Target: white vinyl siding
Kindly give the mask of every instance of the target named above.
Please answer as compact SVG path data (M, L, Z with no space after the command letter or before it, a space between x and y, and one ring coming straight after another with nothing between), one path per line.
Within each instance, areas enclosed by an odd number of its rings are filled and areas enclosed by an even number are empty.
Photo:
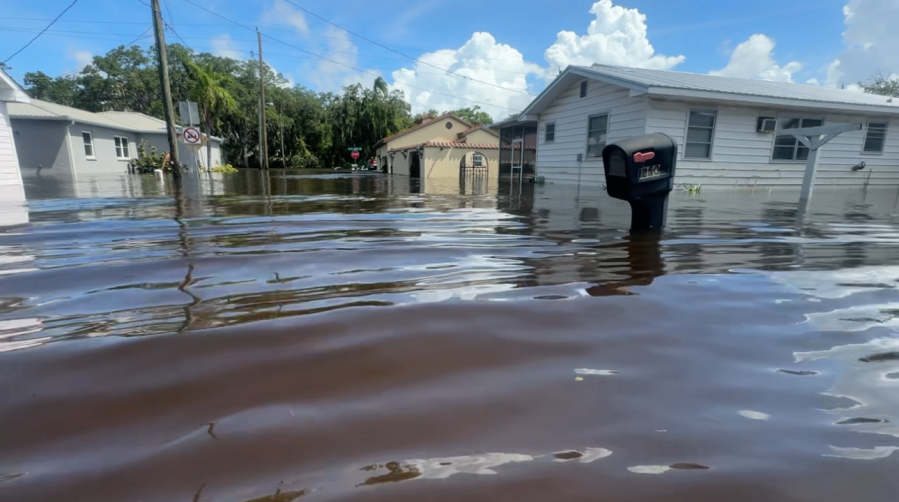
M5 102L0 102L0 188L4 197L10 194L15 194L16 201L24 199L22 188L22 179L13 136L13 131L10 126L10 122L7 115L7 106Z
M884 121L868 121L867 128L862 152L866 154L883 154L885 140L888 127L888 122Z
M690 110L689 115L684 154L684 158L699 159L711 159L717 111L711 110Z
M580 178L581 183L598 184L605 183L601 157L587 157L588 118L603 114L608 115L606 139L606 144L645 133L647 103L643 97L630 97L628 89L613 85L590 80L588 84L587 98L579 98L580 83L574 84L540 114L539 128L545 129L548 124L554 124L554 141L541 143L537 149L537 174L546 178L549 182L577 183ZM585 157L580 166L577 161L578 153ZM683 122L681 122L681 136L683 133Z
M823 119L823 124L860 124L889 122L886 118L790 112L775 109L718 105L711 161L683 158L687 117L691 109L702 109L698 106L685 103L651 101L649 105L646 132L662 132L671 136L678 144L679 158L675 183L679 185L685 183L702 184L704 188L728 188L754 186L781 186L798 188L801 184L805 166L804 162L773 160L774 134L756 132L759 117L807 117ZM862 130L840 133L819 150L816 185L860 186L871 174L871 183L877 185L899 185L899 133L896 118L888 126L882 155L862 154L866 131ZM856 171L850 169L862 161L866 162L867 169Z
M82 137L83 149L85 157L89 159L95 159L95 154L92 133L87 131L82 131Z
M114 141L116 153L116 157L121 160L130 160L130 151L128 138L118 136L114 136Z

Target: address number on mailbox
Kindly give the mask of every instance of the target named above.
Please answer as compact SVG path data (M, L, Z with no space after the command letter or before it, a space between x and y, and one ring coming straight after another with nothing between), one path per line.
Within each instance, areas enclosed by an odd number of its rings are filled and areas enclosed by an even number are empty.
M657 164L657 165L646 166L640 167L639 172L638 181L645 181L667 176L667 170L662 166Z

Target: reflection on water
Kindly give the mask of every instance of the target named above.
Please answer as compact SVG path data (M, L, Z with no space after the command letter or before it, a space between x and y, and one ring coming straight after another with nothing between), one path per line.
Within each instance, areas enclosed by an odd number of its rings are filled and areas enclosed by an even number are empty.
M672 195L668 226L662 236L628 235L629 207L595 188L421 181L367 173L249 172L189 180L180 188L152 177L124 176L80 180L74 185L28 185L28 215L0 231L0 445L0 487L13 500L294 500L305 496L338 500L578 500L599 492L614 500L708 500L739 493L747 500L829 500L890 498L899 445L899 252L899 193L893 190L819 190L808 214L798 215L795 192L729 191Z

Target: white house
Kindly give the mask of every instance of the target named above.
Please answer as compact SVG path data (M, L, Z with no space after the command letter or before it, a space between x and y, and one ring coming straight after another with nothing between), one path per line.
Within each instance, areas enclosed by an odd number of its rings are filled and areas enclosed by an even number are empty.
M25 199L22 180L17 153L8 112L8 103L27 103L31 100L26 93L0 68L0 226L17 224L27 222L27 212L23 205Z
M538 124L536 172L549 182L604 183L601 152L605 144L645 133L664 132L678 143L676 182L727 187L744 184L801 186L808 151L791 136L774 137L775 126L793 128L835 124L863 124L862 130L841 134L820 149L816 184L859 185L867 181L874 185L899 185L899 98L807 85L601 65L569 67L520 114L520 122ZM513 153L503 147L502 158Z
M52 178L64 182L76 181L81 177L110 174L127 174L129 160L138 157L138 149L142 141L162 152L169 151L165 121L136 112L106 112L96 113L32 98L31 103L14 103L9 106L9 115L21 166L22 177L27 181L33 178L36 182L43 178ZM221 163L220 139L212 137L197 155L206 164L206 147L212 148L212 166ZM179 154L183 164L195 158L187 147L179 142Z

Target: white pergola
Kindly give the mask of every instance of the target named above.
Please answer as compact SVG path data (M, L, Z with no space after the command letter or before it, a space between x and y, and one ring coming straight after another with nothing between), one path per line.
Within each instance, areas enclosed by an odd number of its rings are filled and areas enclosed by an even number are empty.
M779 125L774 136L794 136L803 146L808 147L809 151L800 198L800 208L804 210L811 199L818 161L818 152L819 148L843 132L862 130L862 124L844 124L842 125L828 125L815 127L788 129L780 129Z

